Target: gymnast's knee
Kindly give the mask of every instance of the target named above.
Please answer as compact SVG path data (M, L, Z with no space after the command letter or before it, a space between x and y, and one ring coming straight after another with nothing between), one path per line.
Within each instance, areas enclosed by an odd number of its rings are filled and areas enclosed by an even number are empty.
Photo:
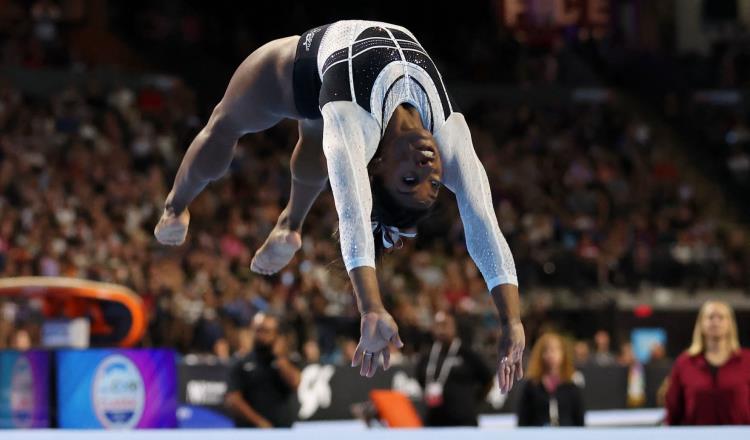
M219 102L214 108L210 117L202 131L212 140L218 140L227 138L235 141L244 134L240 128L237 118L223 102Z
M293 183L300 184L310 187L321 188L327 184L328 180L327 164L321 150L321 154L310 154L311 150L302 151L299 144L293 153L290 162L290 167Z
M293 183L315 188L323 188L328 182L327 168L325 163L319 163L313 160L306 160L293 154L290 164L290 167Z
M197 136L196 140L199 146L195 162L194 175L202 180L212 181L221 178L227 171L232 161L236 144L241 135L218 105L215 109L206 125Z
M318 175L311 175L303 173L296 173L292 170L292 178L293 184L302 185L308 187L321 189L327 185L328 179L327 175L322 176Z

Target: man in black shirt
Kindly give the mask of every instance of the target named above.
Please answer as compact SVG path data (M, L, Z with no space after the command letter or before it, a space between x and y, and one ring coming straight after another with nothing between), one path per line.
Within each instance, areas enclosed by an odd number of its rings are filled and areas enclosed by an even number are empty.
M423 388L427 410L425 424L429 426L478 426L478 407L491 388L493 377L492 372L478 355L467 346L457 337L455 320L449 313L437 312L433 327L434 342L429 352L421 357L417 367L417 377Z
M300 381L300 371L286 356L286 346L283 337L279 335L279 320L272 316L260 313L253 319L254 341L254 350L235 364L231 369L225 403L234 415L236 426L265 428L278 427L291 427L295 419L294 408L295 394Z

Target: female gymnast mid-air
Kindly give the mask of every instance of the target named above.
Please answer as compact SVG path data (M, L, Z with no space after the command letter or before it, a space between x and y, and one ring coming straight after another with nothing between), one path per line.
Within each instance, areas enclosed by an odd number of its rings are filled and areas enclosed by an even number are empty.
M455 194L466 235L467 249L481 272L499 313L501 332L498 354L498 378L501 391L507 393L522 375L522 360L525 343L524 329L520 319L518 285L512 254L496 220L487 175L475 152L465 117L456 111L433 61L411 32L400 26L380 22L352 20L317 27L301 35L271 41L250 54L234 72L224 95L185 154L154 235L163 244L180 245L185 239L189 222L188 204L212 181L224 175L231 162L236 143L243 134L266 130L285 118L298 120L299 138L291 158L292 187L289 201L276 225L251 262L251 269L260 274L273 274L286 266L301 245L301 228L308 211L329 179L338 215L342 255L361 313L361 336L352 362L363 376L373 377L382 356L384 369L389 367L389 343L402 347L396 323L383 306L376 277L375 256L405 237L412 237L415 226L430 211L443 184Z

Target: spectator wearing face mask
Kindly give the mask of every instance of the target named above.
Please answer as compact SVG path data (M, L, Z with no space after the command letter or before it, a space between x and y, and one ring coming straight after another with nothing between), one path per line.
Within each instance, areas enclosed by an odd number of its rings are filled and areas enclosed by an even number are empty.
M234 415L236 426L264 428L281 427L291 427L295 418L293 404L300 381L300 369L288 358L285 340L279 332L279 320L275 317L260 313L255 316L252 324L255 338L253 351L234 365L230 372L227 395L225 401L227 406Z

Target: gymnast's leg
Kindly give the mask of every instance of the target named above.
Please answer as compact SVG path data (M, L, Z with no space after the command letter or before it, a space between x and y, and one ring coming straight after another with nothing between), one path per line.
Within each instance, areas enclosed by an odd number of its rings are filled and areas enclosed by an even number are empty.
M184 241L189 220L188 205L205 187L208 183L223 176L231 163L237 141L243 134L261 131L271 127L284 118L294 118L298 117L294 101L292 86L294 59L298 37L289 37L270 42L259 48L246 58L232 76L224 96L214 109L206 125L192 142L184 157L176 176L172 189L167 198L163 215L155 229L156 238L163 244L179 245Z
M301 230L304 220L312 205L326 185L327 179L327 167L322 147L322 120L300 120L299 125L299 139L292 155L290 165L292 177L292 184L289 202L280 215L276 225L262 246L256 253L251 264L251 270L263 274L272 274L277 272L287 265L295 253L301 246Z

